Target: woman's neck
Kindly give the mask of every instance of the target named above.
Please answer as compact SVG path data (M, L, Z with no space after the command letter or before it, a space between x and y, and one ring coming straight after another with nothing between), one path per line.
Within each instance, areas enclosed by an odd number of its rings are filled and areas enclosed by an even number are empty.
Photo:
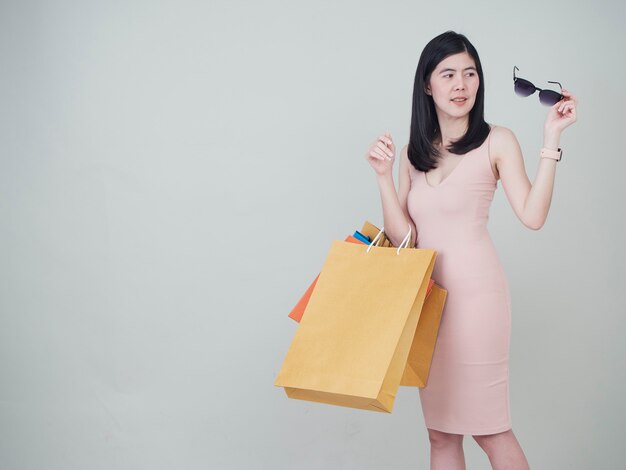
M462 137L467 132L469 120L467 115L461 118L452 118L439 116L440 140L438 138L438 144L442 144L445 149L455 141Z

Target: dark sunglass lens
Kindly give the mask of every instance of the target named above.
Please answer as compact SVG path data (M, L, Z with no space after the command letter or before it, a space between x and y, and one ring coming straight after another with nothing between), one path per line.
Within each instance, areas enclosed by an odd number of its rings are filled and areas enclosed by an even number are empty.
M561 95L555 91L549 90L542 90L539 95L539 100L543 105L552 106L561 100Z
M514 84L514 90L517 95L522 97L526 97L532 95L535 91L535 86L527 80L517 78Z

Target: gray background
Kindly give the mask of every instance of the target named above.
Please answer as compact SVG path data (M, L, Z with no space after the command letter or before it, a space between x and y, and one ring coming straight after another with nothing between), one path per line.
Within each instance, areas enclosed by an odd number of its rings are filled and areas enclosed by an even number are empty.
M0 469L335 469L428 469L429 444L416 389L401 388L391 415L290 400L273 383L297 325L285 316L320 269L332 239L343 238L366 219L383 224L375 175L363 155L377 135L390 130L399 150L408 140L413 79L420 52L429 39L450 28L467 35L479 51L485 72L487 121L512 128L521 143L529 177L534 180L546 111L535 96L522 100L512 92L512 66L539 86L555 79L579 97L579 121L564 131L552 205L547 223L539 232L527 229L516 218L499 183L488 226L510 282L513 308L510 378L513 427L534 469L623 469L625 323L623 221L625 63L623 59L625 6L616 2L520 2L519 7L497 2L314 2L23 2L2 0L0 12ZM465 437L467 468L487 470L489 461L471 437Z

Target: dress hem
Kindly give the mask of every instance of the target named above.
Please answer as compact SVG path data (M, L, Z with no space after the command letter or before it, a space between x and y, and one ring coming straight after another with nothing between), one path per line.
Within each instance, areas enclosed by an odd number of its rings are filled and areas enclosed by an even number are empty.
M459 431L458 429L453 426L427 425L426 426L427 429L431 429L447 433L463 435L488 435L495 434L507 431L513 428L510 423L505 425L495 428L479 430L470 430L472 431L463 430Z

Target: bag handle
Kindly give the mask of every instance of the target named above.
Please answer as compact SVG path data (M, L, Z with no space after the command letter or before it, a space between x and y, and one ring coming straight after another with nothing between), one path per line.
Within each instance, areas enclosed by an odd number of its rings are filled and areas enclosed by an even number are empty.
M400 253L400 249L403 248L407 248L410 241L411 229L410 223L409 225L409 230L407 234L403 240L397 250L397 255L401 254ZM372 246L378 246L377 244L380 240L380 236L382 235L384 231L384 227L383 227L372 241L368 247L367 252L369 252Z

